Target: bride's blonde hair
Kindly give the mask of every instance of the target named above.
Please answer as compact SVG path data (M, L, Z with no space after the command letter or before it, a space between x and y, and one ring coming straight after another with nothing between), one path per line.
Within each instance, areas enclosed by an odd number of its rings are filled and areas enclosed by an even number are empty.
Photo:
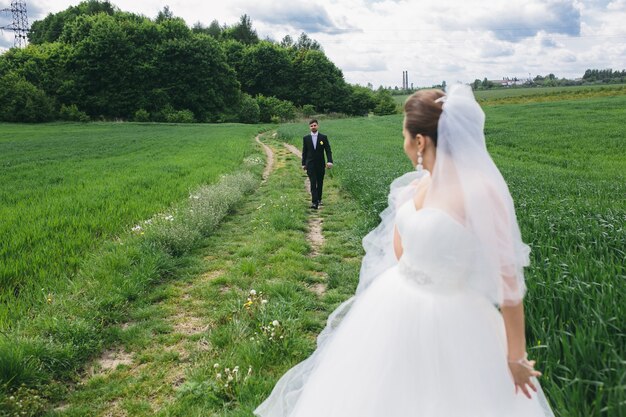
M426 90L420 90L408 97L404 104L405 122L405 126L413 139L418 134L426 135L430 137L435 145L437 144L437 129L439 118L442 112L442 103L434 101L445 95L444 92L438 89L430 89Z

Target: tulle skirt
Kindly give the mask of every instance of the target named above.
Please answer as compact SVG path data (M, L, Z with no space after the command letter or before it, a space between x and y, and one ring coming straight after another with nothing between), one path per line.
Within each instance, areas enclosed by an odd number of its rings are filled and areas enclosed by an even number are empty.
M279 382L270 397L254 411L256 415L263 417L516 417L553 416L540 388L530 400L520 393L516 394L506 360L506 341L503 320L498 310L480 295L466 291L439 290L413 282L393 267L381 276L366 290L354 299L341 323L308 359L290 370Z

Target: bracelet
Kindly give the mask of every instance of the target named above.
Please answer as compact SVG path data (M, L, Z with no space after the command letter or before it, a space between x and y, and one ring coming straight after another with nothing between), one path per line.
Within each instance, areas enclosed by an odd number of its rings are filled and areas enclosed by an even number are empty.
M530 370L534 370L534 368L529 362L527 358L529 354L525 353L523 357L519 359L515 360L508 360L508 363L514 363L519 365Z

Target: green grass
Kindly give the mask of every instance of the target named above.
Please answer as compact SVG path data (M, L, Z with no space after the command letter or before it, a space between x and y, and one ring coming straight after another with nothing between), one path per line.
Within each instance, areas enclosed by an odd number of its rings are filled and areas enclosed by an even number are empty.
M65 290L48 294L46 304L38 307L36 311L16 322L14 327L3 332L0 342L0 415L14 415L39 416L47 409L49 403L63 398L72 384L80 379L82 373L87 372L83 365L107 348L124 341L136 343L142 336L136 329L128 333L121 332L120 324L128 325L130 320L143 318L148 322L140 329L144 334L148 331L158 334L168 332L168 325L158 321L153 306L168 296L164 283L183 280L198 271L199 261L194 255L228 213L235 211L246 195L251 193L258 185L264 160L256 153L245 159L241 170L221 177L218 183L196 187L188 198L170 206L165 213L160 213L141 223L132 231L126 231L116 238L105 242L81 262L79 271ZM176 352L164 352L159 349L157 355L160 360L173 361L177 356Z
M314 350L315 338L331 310L354 293L362 254L360 239L376 223L392 179L412 168L402 152L401 116L322 121L321 131L329 135L336 163L325 180L325 207L320 211L326 240L319 256L311 258L306 236L308 212L299 159L286 153L278 142L271 142L278 152L275 171L257 193L230 208L237 211L207 238L186 249L184 237L193 232L137 235L128 232L130 222L120 240L108 239L80 266L78 284L69 298L60 294L16 338L0 342L0 371L18 373L27 386L13 391L14 401L0 391L0 404L27 404L33 415L246 416L268 395L279 376ZM542 384L558 417L608 417L624 415L625 336L624 331L626 280L624 265L626 231L624 115L626 96L559 102L486 106L488 147L509 184L515 200L523 236L532 248L532 264L526 273L529 290L526 300L528 348L544 373ZM132 363L108 371L78 366L106 347L129 354ZM251 365L252 375L225 390L216 378L215 362L221 372L238 365L244 374ZM279 136L299 146L307 124L282 125ZM260 329L274 319L281 322L283 339L269 340ZM251 289L261 292L268 303L248 310L244 305ZM164 241L167 247L187 250L178 258L163 250ZM312 289L322 283L328 288L321 297Z
M0 329L10 328L17 318L46 301L48 294L58 292L70 281L86 256L105 241L113 239L139 222L166 208L173 202L186 197L190 190L201 184L214 182L222 175L240 166L242 159L253 151L255 145L251 139L260 126L234 125L189 125L92 123L88 124L0 125L0 257Z
M570 99L622 95L626 94L626 84L609 84L606 85L570 86L556 87L539 87L535 88L523 87L501 88L486 90L478 90L474 92L477 100L482 103L487 104L521 103L526 102L549 101L560 101ZM393 97L397 104L403 105L408 95L399 95Z
M314 351L316 334L323 328L327 316L341 301L352 295L357 282L361 251L358 226L358 203L342 197L336 182L331 179L325 184L326 207L316 214L324 219L325 244L319 256L311 257L306 235L306 222L311 214L304 188L304 175L299 165L299 159L287 152L279 142L271 142L276 151L276 169L266 184L238 207L237 215L229 217L211 237L205 248L196 254L203 257L204 273L183 276L160 286L151 298L152 304L133 309L127 317L127 325L117 328L118 350L132 353L132 363L109 371L96 371L93 377L84 379L64 396L64 410L49 415L76 416L82 415L187 416L251 416L251 412L267 395L281 374ZM245 374L252 367L251 376L226 388L216 378L217 373L236 366ZM262 328L274 320L280 321L279 336L271 340ZM327 289L325 295L319 296L311 288L317 284L324 284ZM246 303L252 289L258 292L248 309Z
M485 107L488 148L508 183L515 201L523 237L532 247L531 266L525 271L529 290L526 300L528 345L530 355L538 359L539 366L544 373L543 386L558 416L618 416L625 412L626 402L625 360L626 336L623 323L626 317L626 198L626 96L556 102L491 106ZM335 161L334 175L343 187L358 201L370 227L378 222L377 214L386 206L386 197L390 180L412 168L402 150L401 115L324 122L319 129L330 137ZM279 134L300 147L306 125L285 125L279 129Z

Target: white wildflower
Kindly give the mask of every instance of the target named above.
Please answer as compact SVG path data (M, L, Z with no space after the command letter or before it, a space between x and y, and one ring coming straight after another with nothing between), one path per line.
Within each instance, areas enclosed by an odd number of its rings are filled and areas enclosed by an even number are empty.
M280 324L278 320L274 320L272 323L273 326L276 327L280 326Z
M251 291L250 289L250 294L251 296L255 296L257 294L256 290L252 289Z

